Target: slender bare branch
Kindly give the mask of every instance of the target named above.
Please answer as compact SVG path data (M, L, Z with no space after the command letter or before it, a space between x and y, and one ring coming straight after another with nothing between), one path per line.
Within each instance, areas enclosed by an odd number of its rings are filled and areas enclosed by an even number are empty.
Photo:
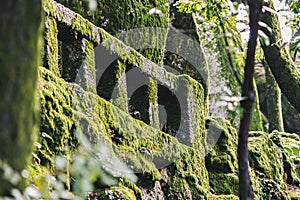
M244 82L242 88L242 97L246 97L246 100L242 101L241 105L243 109L243 115L240 121L240 126L238 136L239 136L238 147L238 156L239 178L239 196L240 200L246 200L253 199L253 193L249 174L248 157L248 134L251 120L252 106L254 102L255 96L255 91L253 83L254 71L254 64L258 33L259 27L258 22L260 21L260 17L263 4L263 0L248 0L250 15L249 14L250 21L250 35L248 43L247 55L246 60L246 64L244 72Z

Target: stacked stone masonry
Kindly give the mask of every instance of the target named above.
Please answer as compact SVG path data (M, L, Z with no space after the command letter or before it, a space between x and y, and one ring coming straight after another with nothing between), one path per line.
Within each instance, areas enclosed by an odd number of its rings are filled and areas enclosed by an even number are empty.
M45 0L42 5L46 15L45 24L43 66L39 70L40 80L39 80L41 100L41 133L50 135L52 140L42 137L47 148L40 150L44 157L44 163L53 162L51 157L58 154L67 155L67 150L74 151L78 144L75 137L75 132L84 132L89 138L102 139L115 148L122 155L126 155L123 161L131 164L133 169L139 174L139 181L134 184L126 180L108 189L122 191L125 199L237 199L238 190L237 161L236 151L237 147L237 134L235 129L224 119L208 117L208 95L207 84L202 80L196 80L187 75L177 75L168 71L162 67L161 50L152 52L156 57L146 57L132 47L126 44L130 38L119 35L113 36L72 10L52 0ZM250 134L250 159L251 175L256 199L262 198L265 181L273 185L280 199L290 199L285 190L286 183L298 185L300 180L299 171L296 166L299 159L286 158L286 154L279 152L281 146L288 140L298 145L300 141L299 137L295 135L290 136L283 133L275 132L270 135L260 132ZM132 32L133 37L151 38L154 34L169 44L167 35L171 35L168 29L160 28L144 29L136 35ZM197 57L191 64L205 65L202 56ZM268 142L259 148L255 145L263 140ZM267 169L263 167L262 161L269 164ZM266 179L260 177L263 172Z

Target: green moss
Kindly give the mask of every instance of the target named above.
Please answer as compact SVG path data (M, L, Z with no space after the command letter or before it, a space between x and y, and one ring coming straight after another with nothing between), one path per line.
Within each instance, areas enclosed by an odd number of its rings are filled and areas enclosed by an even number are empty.
M237 142L238 140L236 131L230 124L227 120L220 118L206 118L207 140L207 154L205 158L205 164L207 169L209 173L209 182L211 189L211 193L218 195L229 195L231 194L238 195L238 191L237 156Z
M57 77L55 73L44 68L40 66L39 71L39 87L41 103L41 108L40 117L41 115L40 131L41 135L40 136L39 143L42 144L40 149L38 149L41 154L42 163L52 162L54 155L60 154L65 155L69 153L70 147L75 145L76 143L73 133L73 127L74 125L72 107L72 92L66 82L62 79Z
M140 189L139 190L138 186L128 180L124 179L121 179L120 185L122 185L130 189L134 192L136 198L138 199L142 199L142 193Z
M59 20L60 22L63 18L63 14L61 13L59 13L55 10L57 9L55 5L53 0L49 0L47 1L43 1L42 4L43 9L47 15L53 16L54 18Z
M125 63L133 67L139 67L142 71L151 76L151 75L156 74L155 76L162 82L168 82L170 83L169 87L173 88L176 84L175 76L161 69L157 69L158 65L146 60L143 56L133 49L123 44L124 43L108 34L107 32L100 28L98 28L79 15L51 1L50 4L56 5L53 7L58 7L61 9L53 10L49 11L49 6L44 7L47 13L53 16L57 16L57 13L69 13L69 18L58 18L59 21L66 23L71 23L73 29L89 39L94 42L102 45L110 52L118 54L120 59ZM89 35L97 36L100 38L91 38Z
M111 85L113 88L125 71L137 66L151 81L144 89L141 94L137 95L137 99L147 104L144 108L148 108L154 105L153 110L144 121L152 125L156 123L157 119L152 121L148 118L157 112L155 105L158 100L159 84L164 83L171 93L184 95L184 107L182 112L186 112L188 121L186 132L176 138L162 132L128 115L126 105L126 93L121 86L118 88L121 99L116 99L115 104L122 105L118 108L108 101L110 97L109 92L102 90L108 88L104 87L100 90L109 94L99 96L85 84L82 89L78 84L68 83L49 70L41 68L40 92L42 101L42 127L45 133L41 140L42 146L41 152L45 159L51 162L54 155L58 153L68 156L73 147L77 144L73 134L75 129L83 133L92 141L96 141L100 138L104 139L130 168L146 177L148 182L163 181L159 169L165 167L168 172L168 179L163 188L166 198L171 199L235 199L237 192L237 133L226 120L219 118L209 118L210 126L207 134L205 128L205 117L208 113L206 102L207 98L205 84L200 84L189 76L185 75L176 76L154 64L162 60L162 51L149 49L142 51L141 54L112 36L104 30L95 26L87 20L73 12L52 1L47 1L43 4L47 14L55 18L60 23L67 24L74 31L91 41L86 44L86 51L78 54L85 54L83 61L94 74L93 44L102 44L106 50L119 55L119 59L113 64L111 69L112 75L115 79ZM250 152L251 158L250 165L256 170L261 172L282 185L283 169L279 162L280 155L276 146L269 137L260 132L255 134L250 139ZM91 20L102 20L101 17L115 13L114 6L126 5L133 1L117 2L105 5L108 2L98 2L100 6L108 10L97 10L97 13L85 13L78 10L81 1L74 1L75 5L68 5ZM122 194L124 199L142 199L142 193L138 187L140 183L135 184L125 181L121 181L120 185L109 189L114 193ZM110 33L118 33L120 27L132 28L133 24L125 24L129 21L118 21L120 17L114 17L118 20L110 25ZM176 127L181 122L178 116L174 115L171 120ZM129 15L135 15L132 19L138 19L142 15L138 9ZM157 23L165 19L151 20L158 16L149 16L149 23ZM209 133L212 130L220 133L220 138L214 138L214 133ZM54 56L49 64L54 68L56 60ZM157 2L151 2L143 12L147 10L149 5L158 5L161 1ZM55 25L53 20L53 29L49 41L55 33ZM136 2L128 8L134 8L142 2ZM218 142L210 150L208 143ZM210 151L204 160L205 150ZM219 195L211 195L210 187L214 193ZM257 127L261 124L258 119ZM155 62L150 62L146 58L150 59ZM56 41L52 40L55 47ZM96 16L100 19L92 18ZM79 40L75 36L74 40ZM290 163L295 161L286 161Z
M276 199L280 200L281 199L285 199L289 200L290 198L287 193L286 188L284 188L279 184L273 180L266 178L262 178L255 181L257 181L258 182L260 195L261 199Z
M187 98L193 99L194 101L194 107L192 119L193 123L194 123L193 126L195 126L195 130L200 133L199 138L205 140L205 136L206 134L204 130L205 130L205 118L208 114L208 107L206 104L206 99L204 86L187 75L183 75L184 78L187 79L188 91ZM199 142L203 143L203 140Z
M208 153L206 156L206 166L209 172L218 173L237 173L237 145L238 139L236 130L231 126L229 122L221 118L206 118L207 133Z
M156 82L151 77L149 80L148 89L149 107L150 125L156 128L160 129L159 113L158 106L158 86Z
M84 58L82 64L82 68L83 72L79 71L80 77L78 77L83 79L83 82L80 83L81 86L88 91L94 92L95 94L96 90L96 74L95 63L94 46L92 42L86 40L82 40L83 46L84 47L83 52Z
M277 145L269 138L268 134L267 134L263 132L252 132L250 133L249 142L249 163L252 168L262 173L267 177L274 180L280 184L283 185L283 175L284 175L282 163L280 161L280 157L282 157L281 153L277 150L279 150Z
M128 115L101 98L98 97L95 110L102 113L101 116L106 113L105 121L102 122L105 127L109 126L111 130L117 130L117 132L112 132L111 139L115 144L117 137L122 139L116 144L117 151L122 153L126 158L124 161L131 164L135 169L141 172L150 174L153 180L160 180L161 178L159 173L153 163L158 166L174 162L174 165L170 166L170 170L174 170L174 174L170 179L174 180L167 190L174 196L179 195L186 196L185 191L191 191L191 195L195 198L201 196L206 196L208 189L208 181L207 172L204 166L203 149L197 149L189 148L179 143L175 138L161 132L148 126L142 122L134 119ZM90 97L85 97L83 94L79 102L82 103L84 99L93 99ZM177 183L179 188L173 188ZM85 93L85 95L93 95L89 93ZM85 106L81 110L87 110ZM105 122L110 120L110 123Z
M284 148L299 148L300 144L300 140L298 135L294 134L286 133L275 131L273 131L270 135L270 137L274 142L281 149L283 156L283 163L285 175L286 183L294 185L299 186L300 182L300 172L297 166L300 162L300 158L288 152L284 151Z
M253 199L260 199L262 198L261 183L259 180L258 176L260 175L255 174L255 170L253 168L249 167L249 172L251 184L253 192Z
M94 25L86 19L77 14L75 16L71 18L71 28L81 33L91 41L99 42L100 40L99 36L97 33L97 29L95 25ZM67 20L66 18L64 21Z
M167 184L163 189L165 194L168 199L206 199L209 193L209 189L208 174L206 169L204 165L204 161L201 150L198 150L193 148L189 148L185 153L181 155L180 159L176 160L173 164L168 167L167 170L169 175L168 179Z
M210 188L211 186L212 192L213 194L222 195L228 195L232 194L234 195L238 195L238 184L239 180L238 179L238 175L235 173L211 173L213 174L209 174Z
M146 124L133 118L129 115L105 100L96 96L95 94L81 91L80 94L80 98L76 100L76 113L83 113L92 106L94 110L91 118L97 120L98 125L94 127L84 115L80 115L76 121L79 122L85 119L87 124L82 131L90 130L91 133L85 133L93 136L93 132L92 129L96 129L107 137L109 137L116 146L116 151L124 156L124 161L131 164L137 171L151 174L154 180L160 180L160 175L154 164L156 157L171 162L182 154L186 147L178 142L175 138L163 133L158 130L146 125ZM91 103L91 99L95 99L95 103ZM89 129L85 128L89 127Z
M281 160L283 156L278 146L275 144L271 138L273 136L263 132L250 132L249 143L249 164L255 172L255 180L258 184L259 193L262 198L268 198L271 194L273 190L278 197L275 198L283 199L281 198L288 199L288 197L285 191L286 187L284 180L284 168L283 164Z
M76 145L73 126L75 125L77 130L81 131L89 137L103 137L110 140L114 143L115 149L120 155L123 155L124 162L130 164L138 171L151 174L154 180L160 180L160 175L154 164L158 158L171 162L175 159L180 157L187 147L179 143L175 138L161 132L148 126L142 122L139 122L127 114L103 99L92 93L83 91L75 85L69 85L62 79L57 77L50 71L44 68L40 68L41 78L40 82L41 90L42 110L41 114L42 122L41 131L48 134L41 138L42 149L39 150L44 158L51 162L54 155L61 154L66 155L72 146ZM92 112L86 112L91 108L95 110ZM77 95L73 96L75 90Z
M63 6L61 4L57 4L55 1L51 0L45 0L47 1L43 1L43 8L45 12L48 16L51 16L57 20L57 21L62 22L71 27L79 32L88 39L94 42L100 42L100 37L98 33L98 28L87 20L78 14L73 12L72 11L67 9Z
M181 102L181 108L182 112L186 112L185 110L186 108L189 114L189 119L191 122L190 127L191 125L191 130L189 130L189 133L186 133L189 141L182 143L187 144L194 146L193 147L203 153L206 145L205 119L207 112L207 105L206 105L204 89L202 85L187 75L179 75L176 84L178 84L178 89L177 93L178 93L185 98L184 102ZM186 103L187 107L183 104Z
M105 136L110 138L116 146L117 152L128 157L124 161L133 165L135 169L145 173L151 174L154 180L160 180L160 175L155 166L152 162L159 164L158 161L162 159L168 162L172 162L177 158L183 157L181 161L176 161L176 168L179 170L173 178L188 183L193 196L205 195L208 188L207 173L204 164L203 158L201 158L201 153L191 149L188 152L184 153L188 147L186 147L177 142L175 138L154 129L141 122L139 122L101 98L96 97L94 94L82 91L77 94L80 94L80 98L74 105L74 97L73 100L73 107L76 121L75 124L82 129L82 131L91 130L85 133L91 135L94 133L94 137L96 131L92 131L93 128L102 132ZM69 90L62 86L68 87L66 83L63 83L63 80L52 77L47 80L57 81L60 87L54 87L57 96L63 89L67 94ZM99 116L97 122L92 123L91 119L83 114L92 104L96 114L95 118ZM84 120L88 124L81 125L76 123ZM182 186L181 191L183 194L187 186ZM51 76L52 72L48 72L47 76ZM95 99L95 102L90 102L91 99ZM122 141L117 140L118 136ZM66 130L71 127L65 127ZM45 124L51 124L50 122Z
M136 197L133 191L130 189L126 187L122 186L115 186L111 187L100 193L105 193L96 198L102 200L118 199L131 200L136 200Z
M58 62L58 41L57 37L58 33L57 24L55 19L51 17L46 17L45 26L45 35L44 37L45 41L44 48L45 54L44 59L45 67L46 67L55 73L59 76L60 74L61 69L59 69Z
M212 194L208 196L208 200L238 200L239 198L238 196L234 195L214 195Z
M291 200L300 200L300 193L298 192L291 192L293 191L289 192L288 194L291 198Z
M150 79L148 87L148 94L149 102L152 103L156 103L157 101L157 97L158 89L157 85L153 79Z

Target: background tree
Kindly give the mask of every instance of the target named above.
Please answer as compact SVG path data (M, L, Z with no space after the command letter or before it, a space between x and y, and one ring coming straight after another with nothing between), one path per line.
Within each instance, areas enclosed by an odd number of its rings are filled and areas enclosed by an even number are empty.
M266 60L278 85L283 93L298 112L300 112L300 76L299 72L286 48L282 48L281 35L279 23L277 15L273 13L269 12L264 12L262 15L262 20L267 26L271 28L271 31L268 31L267 28L262 28L262 29L268 37L270 41L270 45L263 44L262 42L262 46ZM265 5L273 9L273 1L269 1Z
M35 125L37 120L36 110L37 106L36 102L37 68L40 60L41 26L41 2L38 0L26 0L24 1L19 0L15 1L6 1L1 3L0 10L0 67L0 144L1 152L0 156L1 160L6 162L16 170L20 171L27 166L31 153L34 134L37 130ZM0 184L0 195L8 193L10 186L3 178L1 173Z
M266 80L266 99L268 115L268 120L269 124L268 129L269 133L270 133L275 130L283 132L284 130L283 123L281 93L280 89L278 86L275 79L270 70L269 66L264 62L263 65L264 65Z

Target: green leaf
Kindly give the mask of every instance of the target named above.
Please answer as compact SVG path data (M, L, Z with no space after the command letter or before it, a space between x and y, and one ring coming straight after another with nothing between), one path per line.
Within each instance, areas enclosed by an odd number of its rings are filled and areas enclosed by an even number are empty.
M299 47L300 43L300 35L299 35L295 37L294 37L292 41L291 40L290 48L292 51L296 49L298 45Z
M142 21L145 21L149 18L150 14L145 14L144 16L143 14Z
M238 2L234 2L233 5L236 10L238 10L239 3Z
M283 147L284 152L289 153L287 154L292 155L293 153L292 149L289 147Z
M298 157L299 157L299 148L294 146L295 147L291 147L292 150L294 155Z

